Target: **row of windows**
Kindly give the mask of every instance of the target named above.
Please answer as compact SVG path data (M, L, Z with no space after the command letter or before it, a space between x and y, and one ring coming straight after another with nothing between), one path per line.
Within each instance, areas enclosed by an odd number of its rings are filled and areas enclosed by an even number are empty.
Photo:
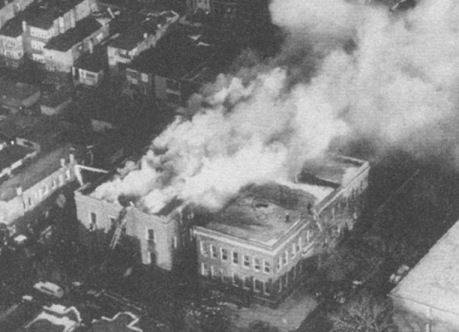
M257 257L252 257L244 254L240 254L236 251L231 251L225 248L218 249L215 245L211 244L207 246L205 242L201 240L200 245L200 251L203 256L210 257L214 259L218 259L224 262L232 261L230 263L237 265L241 264L244 268L252 268L258 272L262 270L266 273L272 273L272 268L270 262L265 259L262 260ZM303 237L299 237L298 240L292 243L289 249L283 251L281 255L278 256L277 261L276 271L280 271L283 267L288 265L290 260L292 261L301 254L301 250L303 249ZM312 232L308 230L305 237L306 243L310 242L312 238Z
M39 188L34 194L29 196L26 199L24 196L23 206L24 210L26 210L41 202L45 196L49 194L50 190L52 191L65 184L66 180L71 180L71 174L70 170L66 170L65 174L59 174L58 178L56 178L51 181L51 185L46 184Z
M260 293L262 292L266 295L271 295L270 283L262 281L252 277L246 276L241 277L234 273L233 273L231 278L233 286L242 288L246 290L250 290L256 293ZM214 279L220 280L224 283L224 274L223 269L220 269L214 266L210 266L205 263L201 263L201 274L204 276L211 277Z
M230 260L234 265L242 264L243 267L248 268L252 268L257 272L261 271L263 266L263 273L271 273L271 263L265 259L261 260L260 258L256 257L251 257L247 255L242 254L242 255L235 251L230 251L226 248L222 248L218 251L215 245L210 244L209 247L210 253L210 257L215 259L219 259L222 261L227 262ZM200 248L201 254L205 256L209 256L209 252L207 250L205 242L200 241Z
M44 39L48 39L52 37L53 37L54 30L53 29L47 30L45 30L33 27L30 27L30 34L32 37L36 37Z

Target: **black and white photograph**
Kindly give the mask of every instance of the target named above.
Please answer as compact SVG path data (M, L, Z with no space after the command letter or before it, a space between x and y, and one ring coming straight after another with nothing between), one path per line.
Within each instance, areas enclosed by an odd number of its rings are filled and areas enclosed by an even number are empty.
M459 332L459 46L459 0L0 0L0 332Z

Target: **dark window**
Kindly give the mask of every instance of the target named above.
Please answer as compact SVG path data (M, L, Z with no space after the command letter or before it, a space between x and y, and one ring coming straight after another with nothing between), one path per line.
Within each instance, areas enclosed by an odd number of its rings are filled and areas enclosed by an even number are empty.
M261 292L263 288L263 284L260 280L254 279L254 291L257 292Z
M210 245L210 250L212 259L213 258L217 258L217 250L215 246L214 245Z
M265 260L264 261L264 272L266 273L270 273L271 271L271 266L270 262L269 262Z
M250 267L250 257L246 255L244 255L243 258L243 263L244 267Z
M234 264L238 264L239 260L239 257L237 252L233 252L233 262Z
M256 271L260 271L260 259L258 258L254 258L254 268Z
M147 233L147 237L148 241L153 241L153 243L155 239L154 236L154 230L152 229L148 229Z
M153 252L149 252L149 256L150 264L155 265L156 265L156 254Z
M227 249L222 248L221 251L221 259L224 261L226 261L228 257L228 253Z

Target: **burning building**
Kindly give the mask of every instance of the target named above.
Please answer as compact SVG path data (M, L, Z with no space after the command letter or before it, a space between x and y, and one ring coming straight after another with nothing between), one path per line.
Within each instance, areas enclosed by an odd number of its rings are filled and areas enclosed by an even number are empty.
M133 197L121 196L116 200L112 201L97 196L97 190L101 184L110 182L120 174L115 171L101 177L93 183L84 185L75 192L75 197L78 219L83 227L83 237L89 246L92 240L114 250L118 242L124 240L140 255L140 259L143 264L156 266L169 271L174 269L180 262L184 252L190 248L191 238L191 221L193 216L191 210L185 206L180 199L173 199L154 212L143 207L140 200Z
M275 307L293 291L300 283L314 271L318 255L335 246L344 230L351 229L362 211L364 203L364 193L368 183L369 163L345 157L334 157L315 163L307 164L295 183L269 183L249 185L242 189L237 197L215 215L212 221L204 226L196 227L194 231L198 253L200 270L203 280L248 300Z

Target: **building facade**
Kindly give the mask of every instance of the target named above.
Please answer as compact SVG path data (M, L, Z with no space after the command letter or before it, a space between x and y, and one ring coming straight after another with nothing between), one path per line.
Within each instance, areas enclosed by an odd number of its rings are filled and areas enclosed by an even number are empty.
M91 246L98 245L107 248L113 243L117 228L122 227L120 241L124 241L139 256L142 264L155 266L168 271L174 270L181 264L185 253L191 249L191 242L192 212L179 201L175 200L171 202L158 212L154 214L146 212L132 203L123 205L119 202L110 202L97 198L92 194L96 187L105 181L110 181L111 173L109 177L105 177L91 185L85 185L75 192L75 198L77 210L77 215L81 228L81 237L83 242Z
M23 21L24 41L24 51L28 58L35 62L44 66L45 62L43 51L44 47L52 38L64 33L70 29L75 28L77 22L89 16L91 12L97 9L96 0L84 0L70 1L72 0L56 1L49 0L44 1L35 15Z
M109 36L109 27L108 22L101 23L97 20L88 16L76 23L75 27L68 30L64 33L52 38L43 48L43 53L46 70L70 73L74 64L78 58L87 52L93 52L94 47L100 43Z
M354 159L340 157L333 161L328 174L318 174L314 177L308 177L308 181L301 179L306 183L284 184L274 183L251 187L241 192L240 196L215 217L213 221L204 226L196 227L194 231L197 247L199 268L203 281L246 300L274 307L281 303L301 282L315 271L318 255L334 248L345 230L351 229L362 210L367 184L369 168L368 163ZM324 175L331 175L336 182L323 179Z
M33 159L33 162L25 162L15 170L12 170L10 177L0 180L0 222L8 225L12 234L19 230L24 225L16 225L15 221L34 209L45 201L52 195L60 189L75 180L75 169L76 161L71 147L66 145L58 148L46 154L40 155Z
M125 66L133 61L133 59L146 50L155 47L159 40L168 33L171 29L179 20L179 15L173 11L167 11L156 16L148 17L143 21L130 29L115 39L108 45L107 50L108 60L110 71L115 74L123 74Z

